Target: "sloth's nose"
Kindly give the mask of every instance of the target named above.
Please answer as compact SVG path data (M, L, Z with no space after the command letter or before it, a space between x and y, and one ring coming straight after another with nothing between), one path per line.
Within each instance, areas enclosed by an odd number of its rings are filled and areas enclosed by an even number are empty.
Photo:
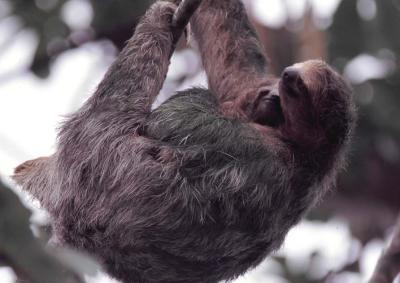
M297 81L297 80L299 77L299 71L295 68L291 67L287 67L283 72L282 77L284 82L287 83L291 83Z

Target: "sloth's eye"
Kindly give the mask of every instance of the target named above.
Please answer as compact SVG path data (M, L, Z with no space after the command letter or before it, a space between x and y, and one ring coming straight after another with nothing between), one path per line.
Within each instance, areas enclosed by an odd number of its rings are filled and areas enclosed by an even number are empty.
M303 80L301 79L299 79L297 83L297 87L298 91L301 95L307 94L308 93L308 89Z

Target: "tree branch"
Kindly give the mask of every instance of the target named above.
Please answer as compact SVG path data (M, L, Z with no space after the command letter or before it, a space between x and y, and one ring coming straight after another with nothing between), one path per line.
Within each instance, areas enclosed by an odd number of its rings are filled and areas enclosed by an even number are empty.
M68 271L68 268L64 267L56 258L48 253L43 246L33 235L29 227L29 223L30 211L22 205L17 196L4 184L0 181L0 257L1 263L11 267L22 281L19 282L40 283L51 283L56 281L62 283L72 283L83 282L80 277Z
M369 283L392 283L395 278L400 272L400 216L394 230L389 246L387 247L378 261L378 263L373 275Z

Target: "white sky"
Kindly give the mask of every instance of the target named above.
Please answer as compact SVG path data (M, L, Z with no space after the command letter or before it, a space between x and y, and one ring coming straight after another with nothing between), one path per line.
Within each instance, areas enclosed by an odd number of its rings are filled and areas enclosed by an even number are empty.
M265 24L265 25L278 28L284 25L289 17L292 20L299 20L303 15L307 7L311 7L313 10L314 17L329 20L333 15L341 1L342 0L249 0L251 11L260 22Z

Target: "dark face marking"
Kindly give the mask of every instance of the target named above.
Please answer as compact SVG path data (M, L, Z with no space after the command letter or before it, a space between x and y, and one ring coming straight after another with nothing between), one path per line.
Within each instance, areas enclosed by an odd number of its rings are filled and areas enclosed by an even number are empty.
M302 78L299 70L290 66L283 71L281 78L281 83L285 93L290 97L293 98L298 98L298 97L306 95L308 92L307 86Z

